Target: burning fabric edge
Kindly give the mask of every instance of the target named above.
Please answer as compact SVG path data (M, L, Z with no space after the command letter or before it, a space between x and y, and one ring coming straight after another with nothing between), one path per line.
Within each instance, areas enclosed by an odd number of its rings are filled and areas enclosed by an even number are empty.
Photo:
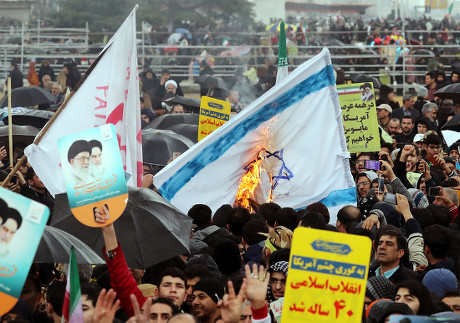
M262 194L260 201L267 202L270 198L283 207L303 208L312 203L326 199L334 192L345 197L340 201L356 205L356 200L351 200L351 189L355 189L348 162L349 155L346 146L332 66L330 62L329 52L325 49L318 55L300 66L285 79L212 134L194 146L155 176L154 183L165 198L185 213L196 203L208 204L214 212L223 204L233 204L249 161L255 161L263 150L264 160L257 166L261 168L260 174L262 193L257 187L254 192L256 196ZM271 196L267 192L267 187L273 187ZM267 133L271 144L267 146ZM335 214L330 216L335 222ZM276 122L272 124L274 117Z

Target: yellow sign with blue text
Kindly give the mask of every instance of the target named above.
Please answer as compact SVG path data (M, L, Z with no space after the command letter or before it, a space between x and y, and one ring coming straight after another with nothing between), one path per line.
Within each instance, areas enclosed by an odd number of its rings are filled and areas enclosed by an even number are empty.
M282 322L336 322L357 323L361 321L371 250L371 240L366 237L308 228L298 228L294 231L282 316Z
M212 98L210 97L203 96L201 100L199 121L198 136L198 142L204 138L222 125L230 119L231 105L229 102Z

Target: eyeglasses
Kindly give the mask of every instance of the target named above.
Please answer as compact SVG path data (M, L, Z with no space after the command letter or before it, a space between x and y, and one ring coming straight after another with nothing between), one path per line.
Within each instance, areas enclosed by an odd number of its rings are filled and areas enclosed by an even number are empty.
M368 181L361 181L363 182L359 182L355 185L358 187L361 186L365 186L371 183Z
M282 279L280 280L275 278L271 278L269 281L269 282L271 285L275 285L275 286L279 284L282 286L285 286L286 284L286 279Z
M442 147L439 145L428 145L428 149L429 148L433 150L440 150Z

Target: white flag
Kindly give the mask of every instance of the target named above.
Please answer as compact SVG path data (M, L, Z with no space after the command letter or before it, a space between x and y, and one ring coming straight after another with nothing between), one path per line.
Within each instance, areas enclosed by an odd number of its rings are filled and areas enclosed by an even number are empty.
M356 189L350 170L341 112L329 52L326 48L320 54L300 66L279 83L228 122L191 148L153 177L154 183L165 199L186 213L194 204L201 203L208 205L214 211L224 204L232 204L235 200L242 179L252 161L262 159L259 187L266 192L268 187L270 194L261 193L265 200L256 200L260 203L266 202L268 197L283 207L303 208L314 202L322 201L328 208L331 214L331 222L335 223L337 210L346 205L356 205Z
M106 124L111 123L115 125L123 164L125 171L128 175L127 184L131 186L140 186L142 182L142 144L140 114L139 87L137 65L136 32L136 23L135 16L137 5L105 47L88 71L83 77L82 81L58 116L38 144L33 144L26 147L25 153L38 176L53 195L66 191L62 170L60 168L60 161L57 141L61 137Z

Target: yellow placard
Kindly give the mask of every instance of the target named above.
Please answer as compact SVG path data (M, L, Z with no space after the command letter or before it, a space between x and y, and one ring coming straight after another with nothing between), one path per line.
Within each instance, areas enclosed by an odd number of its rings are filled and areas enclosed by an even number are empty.
M376 108L374 91L372 82L367 83L362 83L337 85L337 89L342 112L342 118L344 126L347 148L350 153L363 152L373 152L380 151L380 139Z
M368 237L300 227L295 229L292 243L282 316L282 322L338 322L357 323L361 321L371 250L371 241Z
M222 125L230 119L231 105L229 102L222 100L215 99L210 97L203 96L201 100L199 121L198 136L198 142L204 138Z
M429 6L432 9L437 9L438 7L438 0L425 0L425 6Z

